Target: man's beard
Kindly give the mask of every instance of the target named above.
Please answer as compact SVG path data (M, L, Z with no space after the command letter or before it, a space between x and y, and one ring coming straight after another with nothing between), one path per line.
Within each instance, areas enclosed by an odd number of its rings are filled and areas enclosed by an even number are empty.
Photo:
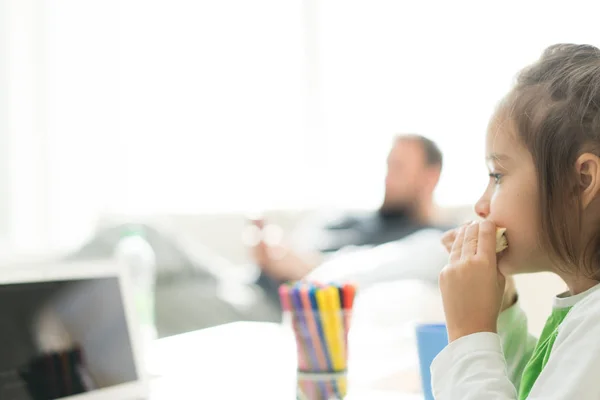
M380 215L385 218L386 217L411 216L414 214L414 208L412 204L408 202L404 201L395 201L393 202L389 201L385 201L382 205L379 210Z

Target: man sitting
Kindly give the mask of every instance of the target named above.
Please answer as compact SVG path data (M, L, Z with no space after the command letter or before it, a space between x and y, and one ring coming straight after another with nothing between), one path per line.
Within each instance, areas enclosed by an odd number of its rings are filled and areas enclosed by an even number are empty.
M304 231L304 236L311 239L308 246L311 252L300 254L283 244L267 243L262 235L251 249L252 257L263 273L257 282L272 297L277 298L277 286L283 281L303 279L307 276L330 280L354 280L361 285L396 279L420 279L437 282L437 275L448 258L440 244L441 234L447 227L437 227L433 220L434 216L433 193L441 175L442 155L436 144L421 135L400 135L395 139L387 160L384 199L378 210L363 214L349 213L341 219L326 222ZM263 220L254 220L257 230L263 231L265 224Z

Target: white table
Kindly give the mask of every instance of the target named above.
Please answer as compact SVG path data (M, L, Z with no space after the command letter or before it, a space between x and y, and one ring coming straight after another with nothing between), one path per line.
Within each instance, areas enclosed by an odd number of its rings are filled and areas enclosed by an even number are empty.
M152 355L156 364L154 368L160 377L152 381L152 399L237 399L246 398L286 400L295 398L295 369L296 365L295 342L289 331L280 325L268 323L238 322L158 340ZM355 331L350 338L349 385L348 400L359 399L382 400L422 400L415 348L406 332L382 332Z

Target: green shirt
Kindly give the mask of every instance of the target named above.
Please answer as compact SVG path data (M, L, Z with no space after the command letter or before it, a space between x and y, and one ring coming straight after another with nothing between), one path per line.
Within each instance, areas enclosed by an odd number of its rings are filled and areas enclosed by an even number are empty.
M558 334L558 328L571 309L571 307L553 309L550 316L547 320L543 330L534 350L532 355L523 372L519 389L519 400L526 400L536 380L542 371L548 360L554 343Z

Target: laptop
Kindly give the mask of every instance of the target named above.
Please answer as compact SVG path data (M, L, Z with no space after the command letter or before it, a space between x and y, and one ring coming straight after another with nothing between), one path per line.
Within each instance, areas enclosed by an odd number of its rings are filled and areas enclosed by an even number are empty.
M149 397L148 380L142 366L142 350L130 292L130 284L126 268L114 261L87 261L79 262L12 263L0 266L0 399L23 400L47 400L51 399L80 400L121 400L144 399Z

